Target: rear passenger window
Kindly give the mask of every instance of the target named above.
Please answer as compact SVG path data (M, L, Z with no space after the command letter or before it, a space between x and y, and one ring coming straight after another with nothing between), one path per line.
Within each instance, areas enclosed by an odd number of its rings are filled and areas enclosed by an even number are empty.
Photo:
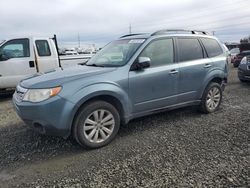
M223 52L222 48L220 46L216 40L207 38L201 38L201 40L205 48L208 55L208 57L214 57L222 54Z
M178 48L179 60L180 62L201 59L203 58L203 51L201 46L198 40L199 39L189 38L179 38L178 41Z
M147 47L146 47L140 55L140 57L149 57L151 60L151 67L160 66L164 65L171 64L173 63L174 57L173 40L171 39L162 39L151 42Z
M46 41L48 40L36 40L36 45L39 57L40 56L51 56L51 54L48 42Z

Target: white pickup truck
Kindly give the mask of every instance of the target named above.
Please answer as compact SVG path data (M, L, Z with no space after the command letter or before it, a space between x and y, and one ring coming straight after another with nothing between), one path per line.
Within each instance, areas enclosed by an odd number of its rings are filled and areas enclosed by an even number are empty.
M11 39L0 43L0 91L1 91L15 87L19 81L23 79L31 76L38 73L42 73L57 69L58 68L63 68L74 65L86 63L88 59L90 59L92 55L83 55L61 56L58 55L58 49L57 45L56 36L52 38L38 38L32 37Z

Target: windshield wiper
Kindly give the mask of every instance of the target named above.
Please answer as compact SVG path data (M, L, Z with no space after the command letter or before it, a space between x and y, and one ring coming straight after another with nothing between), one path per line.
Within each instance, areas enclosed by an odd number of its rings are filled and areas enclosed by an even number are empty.
M106 67L103 65L98 65L94 63L95 64L86 64L84 65L88 66L101 67Z

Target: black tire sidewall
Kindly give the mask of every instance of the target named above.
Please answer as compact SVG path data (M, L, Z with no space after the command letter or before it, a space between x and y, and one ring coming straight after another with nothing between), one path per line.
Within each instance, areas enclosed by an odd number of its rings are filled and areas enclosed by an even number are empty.
M82 146L86 148L98 148L106 145L112 141L118 133L120 125L120 116L116 108L112 105L111 104L104 101L93 101L84 106L80 111L77 116L74 125L74 136L78 143ZM112 133L108 139L103 142L99 143L93 143L91 142L85 137L83 129L84 122L89 115L96 110L98 110L99 109L103 109L109 111L114 116L115 124L114 129Z
M207 88L206 88L202 98L201 107L203 112L207 113L211 113L217 111L220 106L220 105L222 101L222 90L220 84L213 82L209 84ZM215 87L218 88L220 93L220 100L218 106L213 110L208 109L206 101L207 97L208 94L211 89Z

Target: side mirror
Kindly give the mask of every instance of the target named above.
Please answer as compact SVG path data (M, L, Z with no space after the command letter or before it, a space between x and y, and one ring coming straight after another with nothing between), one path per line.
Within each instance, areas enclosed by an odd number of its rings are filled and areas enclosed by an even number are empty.
M4 61L4 57L3 54L0 54L0 61Z
M136 61L131 68L131 70L142 70L142 69L150 67L150 63L151 61L149 57L139 57Z
M7 55L1 54L0 54L0 61L5 61L9 59L5 56Z

